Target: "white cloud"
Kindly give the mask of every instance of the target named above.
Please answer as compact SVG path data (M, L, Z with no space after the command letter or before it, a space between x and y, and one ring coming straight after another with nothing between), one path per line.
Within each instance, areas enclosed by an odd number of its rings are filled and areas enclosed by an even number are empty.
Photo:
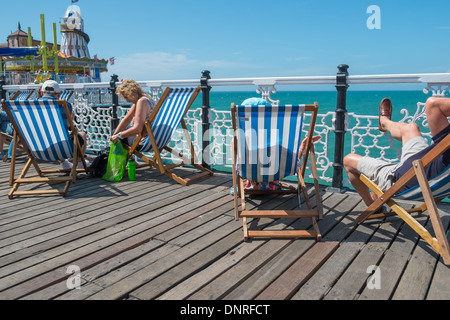
M196 79L201 77L201 71L206 69L217 74L222 73L226 73L231 70L240 71L244 68L249 68L254 69L259 67L255 65L251 65L242 63L224 60L218 60L202 61L188 57L185 53L186 49L183 54L179 54L164 52L135 53L127 56L116 56L115 65L109 66L109 70L107 74L103 74L103 81L109 81L111 74L117 74L120 79L130 78L141 81L146 80L160 80L183 79Z

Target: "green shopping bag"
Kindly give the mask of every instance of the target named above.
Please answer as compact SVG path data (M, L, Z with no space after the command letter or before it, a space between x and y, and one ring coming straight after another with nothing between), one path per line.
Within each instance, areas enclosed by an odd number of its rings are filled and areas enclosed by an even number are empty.
M110 150L107 164L106 173L102 177L102 179L113 182L121 181L125 170L127 154L127 150L125 149L120 141L115 142L117 143L110 142Z

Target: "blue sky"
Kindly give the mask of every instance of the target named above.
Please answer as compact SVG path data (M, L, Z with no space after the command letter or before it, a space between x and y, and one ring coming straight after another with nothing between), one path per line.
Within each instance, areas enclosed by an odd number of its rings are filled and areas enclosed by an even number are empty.
M339 64L348 64L352 75L378 74L450 72L450 18L450 0L411 1L403 0L325 0L321 1L291 0L170 0L80 0L76 3L80 8L85 24L85 32L89 34L91 40L89 47L91 55L97 54L99 58L116 57L116 62L103 77L103 81L109 81L109 74L116 73L121 78L132 78L140 80L198 79L203 69L209 69L213 78L335 75ZM2 2L0 42L5 42L8 34L16 30L19 21L24 31L30 26L34 39L41 39L40 24L40 13L45 15L47 41L52 39L52 22L58 23L58 43L61 38L59 31L59 22L71 0L22 0ZM366 11L371 4L380 8L380 29L369 30L366 23L372 14Z

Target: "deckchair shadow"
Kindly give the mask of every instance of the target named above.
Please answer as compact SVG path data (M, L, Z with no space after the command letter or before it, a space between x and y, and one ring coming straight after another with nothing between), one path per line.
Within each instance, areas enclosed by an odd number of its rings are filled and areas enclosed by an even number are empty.
M197 179L207 176L212 176L213 172L203 166L198 162L193 145L188 132L184 117L200 92L200 87L194 88L171 88L167 87L152 112L146 121L143 129L132 146L128 148L128 158L134 155L145 162L144 167L147 166L153 167L174 180L184 186ZM176 130L180 124L183 130L185 139L190 149L190 157L175 150L168 146ZM171 171L175 168L186 165L190 165L201 171L201 172L189 178L181 178ZM176 160L182 160L178 163L164 164L160 153L164 150L169 151ZM139 143L144 136L148 136L143 146L139 147ZM154 153L153 157L147 156L150 151Z
M404 175L391 187L388 190L384 191L364 175L361 175L361 179L371 190L377 194L378 199L363 212L356 220L359 225L366 220L386 216L383 214L374 214L382 205L386 204L433 248L437 253L441 255L445 264L450 266L450 248L436 203L450 196L450 165L439 174L431 179L427 179L424 169L439 156L450 148L450 135L448 135L441 141L420 160L413 161L413 167ZM433 237L430 232L423 227L410 213L414 212L421 213L427 210L430 218L435 236ZM423 201L421 205L413 209L405 209L395 201L397 199L419 201ZM399 193L406 183L415 178L419 181L417 185Z
M236 221L242 218L243 224L244 240L255 237L284 238L296 238L311 237L320 240L321 236L316 220L322 218L322 211L315 155L312 140L318 109L318 103L306 105L264 106L238 106L232 104L231 109L234 135L233 140L233 179L235 214ZM293 210L246 210L245 194L269 194L272 193L299 193L299 209ZM246 218L311 218L313 230L250 230ZM298 188L281 184L281 189L273 190L248 190L244 188L244 180L255 181L259 183L268 183L274 181L281 181L284 177L297 175ZM311 169L314 180L314 191L316 199L316 208L312 207L304 179L309 156L311 163ZM300 147L302 140L301 136L306 112L312 113L302 162L300 165L301 154ZM301 201L300 196L304 196L307 209L300 209ZM241 198L240 205L237 197Z
M8 195L10 199L15 196L45 194L57 194L66 195L71 184L76 182L77 172L87 172L88 169L84 160L78 140L70 138L69 133L65 126L62 114L65 114L69 128L75 138L77 134L77 129L73 124L66 101L58 100L40 101L42 100L10 101L2 100L2 106L14 128L13 144L9 182L12 187ZM77 169L76 165L70 170L50 169L44 170L39 167L38 160L52 162L72 158L75 165L81 159L84 169ZM19 141L28 158L19 176L15 179L16 152ZM66 184L62 190L55 188L24 191L18 189L21 184L40 184L49 185L56 182L62 182ZM28 171L32 165L36 169L37 176L28 176ZM58 176L51 176L51 174L61 174Z

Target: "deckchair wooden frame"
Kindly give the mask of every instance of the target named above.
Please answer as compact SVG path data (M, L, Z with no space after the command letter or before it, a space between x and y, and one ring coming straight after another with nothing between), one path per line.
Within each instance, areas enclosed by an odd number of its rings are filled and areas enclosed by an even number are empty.
M440 142L421 159L414 161L411 169L404 175L390 188L384 192L377 185L364 175L361 175L361 180L379 197L355 220L359 224L363 223L367 219L380 217L381 216L372 214L377 211L382 205L387 204L392 210L396 214L402 219L439 254L441 255L445 264L450 266L450 248L436 204L436 203L443 199L435 199L432 194L424 169L441 154L450 148L450 135L448 135ZM401 188L416 176L422 192L424 200L423 204L415 210L406 210L395 202L394 196ZM410 213L415 212L421 213L427 209L435 236L434 238Z
M80 156L82 152L77 136L78 132L76 127L73 124L72 119L67 104L66 100L57 100L55 104L63 106L67 116L69 127L74 136L73 143L73 163L77 164L80 158L83 164L84 169L78 169L75 164L71 170L53 169L42 170L39 165L36 159L31 152L22 133L11 112L7 106L5 100L2 100L2 106L14 128L12 155L11 162L9 183L12 187L8 195L11 200L15 196L25 195L60 194L66 197L71 183L76 183L77 172L87 172L88 170L84 157ZM22 184L45 183L59 183L62 182L66 183L63 190L55 188L47 190L40 190L18 191L19 186ZM15 179L16 151L19 145L23 149L28 157L27 161L18 177ZM28 170L32 166L36 169L37 176L27 177ZM46 176L50 174L61 174L64 173L69 174L64 176L52 177Z
M190 137L184 118L190 108L201 90L198 86L194 91L189 101L180 123L183 129L184 135L187 143L190 147L191 158L189 159L183 154L176 151L166 145L165 147L158 148L152 128L152 124L171 91L171 87L167 87L161 96L158 102L150 115L145 122L144 128L138 136L132 146L128 147L128 158L135 155L144 161L146 164L137 166L138 168L150 166L158 169L161 173L166 175L182 185L185 186L194 181L206 176L213 176L213 172L199 164L196 157L193 144ZM172 169L189 164L201 171L201 172L189 178L181 178L171 171ZM151 158L146 155L136 150L141 139L146 133L150 140L155 155ZM182 160L180 163L164 164L161 157L162 150L166 150Z
M0 132L0 135L2 135L10 145L11 150L11 152L14 145L14 137L2 132ZM19 149L23 150L23 145L18 140L18 144L16 147ZM6 155L3 159L3 162L7 162L9 158ZM24 156L27 154L25 153L18 155L16 153L15 157ZM14 136L14 133L13 134Z
M297 167L297 174L299 190L291 186L286 190L259 190L257 191L244 189L244 180L236 171L237 153L236 117L237 107L234 103L231 106L233 130L234 134L232 146L232 167L234 194L235 220L242 218L243 225L244 241L248 241L249 238L255 238L259 237L268 238L316 238L319 242L321 239L321 234L316 219L323 219L323 211L319 187L316 160L312 141L318 110L318 102L305 105L305 112L311 112L311 117L301 168ZM298 210L246 210L245 194L277 194L296 193L302 192L308 209ZM247 222L247 218L269 218L273 219L282 218L310 218L312 223L312 230L249 230ZM309 197L304 179L305 172L308 161L308 155L310 156L312 173L314 182L314 191L316 199L316 207L313 208ZM241 199L239 208L238 196ZM299 161L301 154L299 153Z

